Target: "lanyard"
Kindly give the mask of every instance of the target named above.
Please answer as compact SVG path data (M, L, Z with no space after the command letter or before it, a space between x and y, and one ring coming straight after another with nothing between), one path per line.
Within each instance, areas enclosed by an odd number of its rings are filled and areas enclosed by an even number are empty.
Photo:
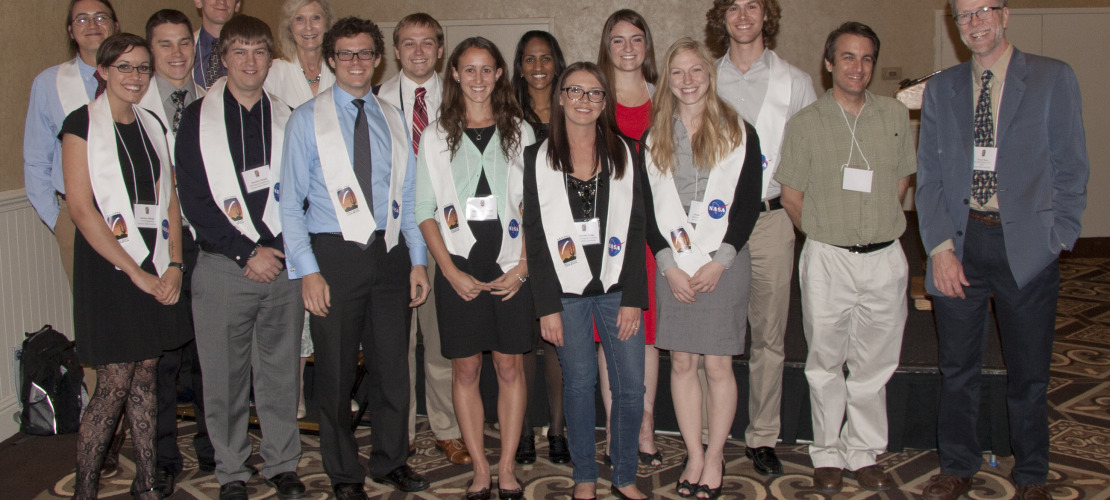
M136 123L138 126L143 149L146 154L151 174L154 196L154 204L158 205L158 192L153 163L150 153L146 146L147 140L144 129L138 116L136 116ZM117 137L122 145L131 167L131 173L133 181L134 197L136 203L140 202L139 198L137 178L135 172L136 166L130 154L127 143L123 138L119 131L117 124L113 121L113 127Z
M246 158L245 131L244 125L243 106L237 103L239 112L240 124L241 153L242 161L241 171L244 172L248 169ZM265 97L260 102L262 119L260 124L263 153L263 164L267 162L266 154L269 150L266 140L265 129L265 120L266 116Z
M838 103L847 127L851 134L851 142L849 146L849 156L848 160L842 168L850 167L850 165L853 155L855 149L859 149L862 158L865 163L867 170L871 170L869 162L866 158L856 138L856 129L858 124L859 116L862 114L863 106L856 116L853 124L849 124L846 114L842 107ZM864 107L867 106L865 102Z

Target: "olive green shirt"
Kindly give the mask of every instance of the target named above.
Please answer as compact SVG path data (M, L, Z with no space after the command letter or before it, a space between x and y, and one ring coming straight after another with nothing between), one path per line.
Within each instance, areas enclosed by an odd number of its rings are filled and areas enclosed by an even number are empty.
M866 103L857 118L842 111L830 90L821 98L795 115L786 125L782 148L782 157L774 178L782 184L803 193L802 230L810 238L830 245L849 246L890 241L898 238L905 231L906 221L898 195L900 180L916 172L916 152L910 132L909 110L896 99L874 95L866 90ZM848 167L872 171L871 191L867 193L843 189L843 165ZM851 125L856 127L855 136L858 147L853 146Z

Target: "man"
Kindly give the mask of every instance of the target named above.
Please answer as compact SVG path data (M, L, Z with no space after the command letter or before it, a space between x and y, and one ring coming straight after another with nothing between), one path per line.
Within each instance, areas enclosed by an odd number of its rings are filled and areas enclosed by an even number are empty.
M108 0L71 0L67 13L66 29L69 39L69 48L77 54L74 59L47 69L38 75L33 82L25 124L23 153L26 195L41 219L54 233L58 243L61 260L71 286L73 278L73 245L76 229L69 214L65 199L62 175L59 133L63 120L68 114L92 100L104 90L96 71L96 53L102 41L119 31L119 27L113 7Z
M239 10L241 6L240 0L194 0L195 6L200 12L202 20L202 27L194 34L195 48L195 66L193 70L193 78L196 84L206 89L210 88L218 79L226 74L224 66L220 61L220 55L217 49L222 28Z
M810 76L779 57L773 50L781 16L781 9L777 0L717 0L706 16L709 36L729 49L717 62L719 95L736 109L744 119L756 126L763 155L763 181L761 213L748 243L753 257L748 317L751 328L749 414L750 422L745 432L746 454L759 475L782 476L783 470L774 449L779 435L785 331L788 315L791 277L794 264L794 228L782 207L780 185L773 178L778 163L783 130L790 117L816 100Z
M414 13L399 21L393 33L394 54L401 64L401 71L373 90L380 99L401 109L405 116L406 123L411 124L412 150L418 152L419 139L425 126L438 118L442 90L441 77L435 70L437 62L443 55L444 34L439 22L426 13ZM463 465L471 463L454 411L452 393L452 367L449 359L443 357L440 351L440 337L434 301L429 301L415 310L415 319L410 327L408 360L410 380L416 381L416 352L418 326L423 335L424 345L425 399L429 422L434 435L437 448L444 452L450 462ZM416 389L413 383L410 393L410 407L408 419L408 433L410 453L415 451ZM435 264L428 253L428 273L434 273Z
M215 470L214 451L209 437L204 416L203 393L199 360L196 351L191 306L186 306L187 315L179 326L182 346L164 351L158 366L157 380L158 398L156 477L155 488L165 497L171 496L175 488L175 477L182 471L183 460L177 445L177 415L178 375L183 365L192 378L182 383L192 388L194 413L196 417L197 429L193 442L200 468L207 471ZM153 80L139 104L154 113L168 129L166 136L172 152L178 127L185 107L203 95L204 91L194 84L190 75L193 67L194 47L191 23L185 14L177 10L165 9L156 12L149 18L146 27L146 37L150 44L154 68ZM191 301L190 283L197 256L197 248L191 231L182 230L182 247L186 273L183 279L181 301Z
M297 109L289 123L285 156L287 167L282 173L281 212L291 279L301 279L304 306L312 315L309 323L315 349L315 392L320 414L320 444L324 467L338 499L366 499L363 484L367 471L359 462L358 445L352 432L349 396L354 383L360 343L369 374L369 405L374 416L368 468L373 481L390 484L405 493L426 490L429 482L406 464L408 444L405 428L409 407L410 381L406 355L408 348L407 309L422 304L427 297L426 248L414 219L415 158L408 129L399 110L372 95L371 77L381 60L383 39L380 29L371 21L349 16L338 21L324 36L322 51L337 83Z
M300 282L290 280L284 266L278 199L284 130L291 108L264 92L263 85L272 61L273 38L269 26L255 17L239 16L223 26L218 51L228 76L216 82L204 98L188 107L182 117L176 145L178 191L186 215L196 231L200 253L192 281L197 347L203 371L205 414L215 452L221 499L247 499L246 483L252 472L246 463L253 449L248 430L253 380L254 407L260 421L263 439L259 451L265 461L261 473L280 498L300 498L306 491L296 473L301 451L296 415L297 371L300 337L304 314L299 302Z
M813 485L823 493L836 493L842 488L842 472L868 490L879 491L893 487L893 480L875 461L887 446L885 386L898 364L907 310L908 264L898 240L906 225L901 203L916 165L907 108L896 100L871 94L867 89L881 47L876 33L862 23L846 22L827 36L823 63L832 76L833 88L790 120L784 132L781 163L774 177L782 184L782 203L793 223L807 235L799 264L805 337L809 347L805 371L810 388L814 442L808 449L814 466Z
M954 0L949 2L961 38L972 54L972 60L944 71L928 83L923 101L917 203L923 245L930 253L925 284L932 296L939 338L939 365L943 378L937 430L941 474L931 479L922 492L929 499L955 499L967 491L982 461L977 433L981 367L990 297L994 299L1007 374L1010 439L1016 462L1011 473L1019 499L1051 499L1046 487L1049 445L1046 394L1052 350L1059 283L1058 254L1063 249L1071 249L1080 233L1080 219L1085 206L1089 169L1078 84L1072 69L1063 62L1020 52L1007 41L1005 33L1009 13L1005 0Z

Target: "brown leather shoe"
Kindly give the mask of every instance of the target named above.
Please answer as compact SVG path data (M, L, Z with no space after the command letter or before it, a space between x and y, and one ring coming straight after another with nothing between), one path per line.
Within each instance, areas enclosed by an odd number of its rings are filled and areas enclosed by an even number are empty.
M460 465L466 465L471 463L472 459L464 442L460 439L452 439L448 440L436 440L436 448L443 452L448 460L452 463Z
M814 486L819 492L829 494L834 494L840 491L843 485L842 478L843 469L835 467L819 467L814 470L813 477Z
M893 488L894 484L893 477L880 466L875 464L852 471L845 471L844 475L852 479L856 480L860 487L872 491L884 491Z
M929 481L922 490L922 494L926 500L954 500L970 490L971 478L963 478L946 474L939 474L931 477Z
M1051 496L1048 491L1045 484L1035 484L1037 485L1018 486L1017 493L1014 498L1018 500L1051 500Z

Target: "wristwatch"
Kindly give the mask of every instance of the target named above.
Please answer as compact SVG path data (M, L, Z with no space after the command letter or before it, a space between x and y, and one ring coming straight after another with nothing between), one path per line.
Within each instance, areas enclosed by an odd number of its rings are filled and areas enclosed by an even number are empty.
M248 257L248 261L256 256L257 256L260 246L261 245L256 245L252 250Z
M185 263L180 262L170 262L167 267L173 267L178 268L184 275L186 268L184 264Z

